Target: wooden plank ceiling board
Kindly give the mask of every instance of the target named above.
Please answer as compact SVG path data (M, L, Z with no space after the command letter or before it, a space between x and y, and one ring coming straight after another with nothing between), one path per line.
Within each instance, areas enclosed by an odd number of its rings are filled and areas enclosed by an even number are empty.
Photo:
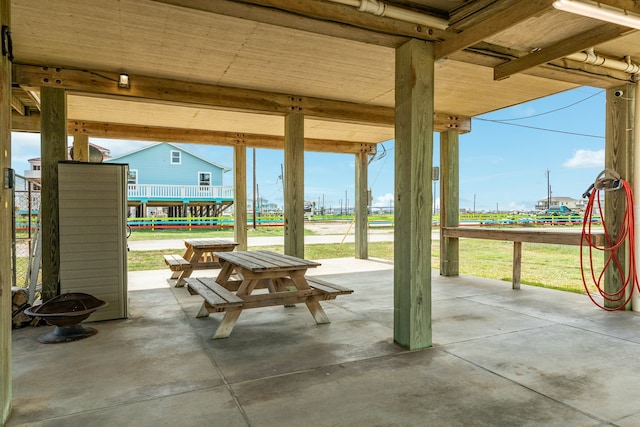
M187 128L233 132L241 128L248 133L276 135L282 136L284 132L284 120L282 116L256 114L205 109L157 104L132 102L125 100L98 98L74 95L69 95L67 99L68 109L68 119L73 120L82 120L128 124L145 124L158 127L163 126L174 128Z
M224 132L237 132L239 128L246 133L267 135L284 136L284 120L283 116L267 115L154 104L130 102L121 100L69 95L67 99L69 120L89 121L126 124L144 124L148 126L223 131ZM393 126L371 126L307 119L305 123L305 137L317 139L342 140L357 142L379 142L393 138Z
M488 67L480 67L454 61L445 61L436 66L436 111L455 111L463 109L465 115L474 116L488 111L487 106L491 104L491 111L519 104L528 100L535 99L574 88L576 85L564 82L549 80L520 74L501 81L493 81L493 69ZM464 100L464 108L459 104Z
M98 72L119 73L258 90L285 95L343 101L371 106L393 108L395 49L381 39L364 42L275 25L286 14L287 26L295 26L295 20L305 20L304 29L317 21L305 16L286 13L288 2L274 0L269 19L260 22L214 13L219 2L174 1L128 0L104 0L97 2L82 0L12 0L12 31L15 63L45 65ZM525 54L537 48L551 46L601 25L599 21L551 10L523 20L511 28L501 29L468 49L455 52L436 64L435 107L437 112L462 116L473 116L570 89L582 84L604 87L616 85L629 76L607 72L582 66L583 71L566 72L565 67L576 66L556 59L553 66L536 64L501 81L493 81L494 66ZM85 97L69 91L69 118L138 125L248 133L282 136L282 117L236 112L226 112L181 106L158 105L151 99L122 101ZM392 3L435 11L442 16L452 13L454 28L432 33L444 40L455 38L458 32L511 7L516 0L417 0ZM308 120L305 125L305 137L360 142L378 142L392 138L392 126L356 125L320 119ZM640 34L635 33L595 47L598 53L621 58L629 54L637 62L640 57ZM341 34L352 28L340 14L326 20L341 26ZM263 9L251 1L240 1L254 16ZM363 28L361 20L357 39L373 28Z

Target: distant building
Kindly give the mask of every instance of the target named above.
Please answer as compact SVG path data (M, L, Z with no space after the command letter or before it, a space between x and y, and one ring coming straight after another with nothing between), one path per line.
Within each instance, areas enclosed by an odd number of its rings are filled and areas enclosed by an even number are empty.
M24 171L24 177L30 181L39 183L41 179L41 158L37 158L27 159L30 165L30 169ZM94 157L89 159L91 161L102 161L110 157L110 150L91 143L89 145L90 155ZM72 146L68 146L67 151L67 160L72 160ZM38 185L35 189L39 189Z
M576 199L568 197L552 197L550 200L550 206L548 206L548 199L546 198L537 201L535 208L537 210L544 210L555 207L565 206L570 209L574 211L584 211L587 204L587 199Z
M175 144L169 143L156 143L105 161L109 163L124 163L129 165L128 188L128 206L135 208L136 216L146 216L150 214L173 217L198 216L218 216L233 203L233 186L223 186L223 174L230 169L193 154Z

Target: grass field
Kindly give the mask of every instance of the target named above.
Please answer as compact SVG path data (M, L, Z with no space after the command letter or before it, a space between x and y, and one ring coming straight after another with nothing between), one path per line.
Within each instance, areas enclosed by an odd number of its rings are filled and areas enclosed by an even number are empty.
M581 275L580 258L580 247L527 243L523 245L521 283L579 293L584 293ZM511 282L512 268L513 244L509 242L469 239L460 239L460 273L481 277ZM332 258L353 257L356 251L353 243L339 244L327 244L305 245L305 258L317 260ZM166 268L162 255L172 252L169 250L158 250L154 251L129 251L129 270L134 271ZM393 242L369 242L369 257L393 260ZM432 243L432 268L439 268L439 240ZM283 252L283 246L262 246L249 248Z

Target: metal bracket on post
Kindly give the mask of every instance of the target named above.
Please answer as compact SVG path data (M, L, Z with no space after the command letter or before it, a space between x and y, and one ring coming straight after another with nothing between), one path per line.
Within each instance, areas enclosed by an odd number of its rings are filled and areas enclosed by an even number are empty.
M13 189L15 185L15 170L14 170L10 168L5 168L4 171L4 186L3 184L4 189Z
M13 53L13 48L11 34L9 27L6 25L2 26L1 34L2 42L1 40L2 50L2 55L8 57L9 61L13 61L14 58Z

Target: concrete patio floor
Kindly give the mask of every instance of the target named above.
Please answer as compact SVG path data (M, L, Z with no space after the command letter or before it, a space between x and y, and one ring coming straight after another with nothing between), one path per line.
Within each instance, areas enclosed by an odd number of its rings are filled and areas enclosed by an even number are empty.
M356 290L353 294L322 303L332 323L317 326L305 306L291 308L275 307L243 311L229 339L210 340L222 314L198 319L194 316L203 301L185 290L167 285L168 270L129 273L129 319L91 323L100 333L86 340L48 346L37 342L37 337L50 330L50 326L13 331L13 412L7 425L52 426L435 426L511 425L564 426L640 426L640 313L626 312L607 313L595 307L585 296L526 286L515 292L510 283L465 276L449 279L433 275L433 348L410 352L393 343L393 266L383 261L325 260L312 274Z

